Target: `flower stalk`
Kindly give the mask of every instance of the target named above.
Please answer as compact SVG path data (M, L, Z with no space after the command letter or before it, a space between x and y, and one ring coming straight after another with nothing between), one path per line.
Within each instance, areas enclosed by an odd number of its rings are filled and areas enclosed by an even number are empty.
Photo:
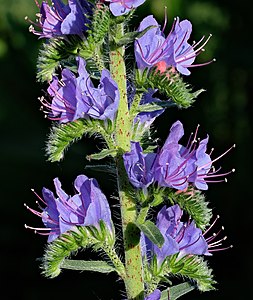
M135 201L129 193L131 189L124 165L122 154L130 149L130 142L131 136L130 132L131 126L127 95L126 70L124 59L125 46L117 47L113 44L113 39L120 39L124 34L124 25L123 23L115 25L110 33L111 41L110 62L111 60L110 69L112 77L117 83L120 94L120 99L116 123L116 144L120 151L116 158L118 188L120 200L123 238L124 240L125 260L126 276L124 280L126 288L128 299L135 300L144 300L144 291L143 274L140 241L140 231L135 224L137 216L137 209Z

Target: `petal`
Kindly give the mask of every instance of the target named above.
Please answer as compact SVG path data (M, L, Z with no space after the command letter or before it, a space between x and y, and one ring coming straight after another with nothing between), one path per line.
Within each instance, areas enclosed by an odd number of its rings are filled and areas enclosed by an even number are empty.
M60 200L65 201L67 201L69 197L69 195L65 193L61 187L61 183L58 178L56 178L52 181L54 181L54 183L56 191L57 194L60 199Z
M166 148L167 145L171 143L178 143L180 139L181 139L184 134L184 130L183 125L180 121L177 121L171 126L169 135L164 144L163 148Z

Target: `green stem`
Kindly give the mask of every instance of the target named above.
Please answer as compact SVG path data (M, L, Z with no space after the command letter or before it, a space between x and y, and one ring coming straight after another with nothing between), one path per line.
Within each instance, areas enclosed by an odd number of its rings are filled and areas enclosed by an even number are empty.
M110 70L113 78L117 82L120 94L120 100L116 124L116 131L115 136L118 149L119 147L119 152L116 158L118 187L120 200L123 236L124 242L126 278L124 279L128 300L144 300L144 290L143 273L140 240L140 232L135 223L137 216L137 209L135 201L132 196L130 196L131 187L125 169L122 154L130 150L131 128L131 121L128 106L127 92L126 75L126 71L124 57L125 47L116 47L113 42L113 38L120 39L124 34L124 29L123 24L117 24L115 27L111 29L110 36L111 47L110 56Z
M117 117L116 122L116 135L117 145L125 152L130 150L131 126L128 107L127 90L126 73L126 69L124 59L124 55L125 51L124 47L116 47L111 39L110 64L110 68L111 74L115 81L117 82L120 95L120 100L119 104ZM124 29L123 24L119 24L114 27L116 28L111 29L111 37L114 37L118 39L124 35Z

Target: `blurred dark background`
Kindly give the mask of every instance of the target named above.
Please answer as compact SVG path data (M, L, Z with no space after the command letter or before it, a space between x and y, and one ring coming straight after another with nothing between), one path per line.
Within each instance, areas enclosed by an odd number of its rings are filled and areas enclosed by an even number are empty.
M1 271L3 279L1 285L7 291L3 299L67 299L80 297L84 299L122 299L122 288L114 275L107 276L94 273L80 273L66 270L56 279L46 279L41 276L38 259L42 256L47 239L23 228L25 223L39 227L40 220L28 212L23 206L24 202L35 208L35 198L29 188L35 188L39 193L43 185L52 189L52 179L59 176L64 186L71 194L73 178L84 171L85 155L97 149L93 140L84 139L69 150L63 162L52 164L46 161L44 148L50 125L39 110L40 105L37 97L41 96L46 87L36 82L36 61L40 44L36 37L28 32L28 25L24 20L25 15L35 20L36 6L32 0L0 0L0 89L1 185ZM210 137L210 147L215 147L214 156L220 154L236 142L237 147L219 162L216 166L222 165L224 170L236 167L236 173L229 177L228 183L211 185L206 195L215 214L221 214L220 225L224 225L228 240L227 244L233 243L234 249L223 252L219 252L209 259L209 264L214 270L215 277L218 282L217 291L202 294L196 291L181 299L252 299L253 294L250 284L250 272L253 266L251 237L252 223L252 192L251 188L252 176L252 111L253 96L252 92L253 63L250 43L252 38L252 2L220 0L179 0L163 1L147 0L145 4L137 10L138 16L133 20L137 27L142 18L151 13L163 24L164 14L164 5L168 6L169 25L175 15L183 19L190 19L193 24L193 36L197 41L205 34L214 34L204 52L198 59L200 63L216 57L217 62L205 67L192 69L192 76L185 78L196 89L203 88L207 90L189 110L171 109L157 121L157 137L164 140L172 123L178 119L184 123L186 135L195 129L197 124L201 124L199 137L204 137L208 133ZM98 173L98 179L102 188L108 193L113 183Z

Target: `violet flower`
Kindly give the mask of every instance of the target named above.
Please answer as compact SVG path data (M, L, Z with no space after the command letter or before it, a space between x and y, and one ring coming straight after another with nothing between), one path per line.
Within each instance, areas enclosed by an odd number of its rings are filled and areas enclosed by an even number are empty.
M109 9L110 7L110 10L114 16L120 16L129 13L131 10L136 8L141 5L146 1L144 0L105 0L105 2L110 2Z
M175 67L177 71L184 75L190 75L188 68L205 65L210 63L215 60L201 64L193 64L197 55L198 55L202 52L204 47L207 43L211 36L211 34L204 42L204 35L200 40L200 41L192 45L188 44L188 40L192 31L192 26L189 20L184 20L179 23L179 17L175 18L170 32L166 38L164 34L164 30L166 26L167 21L166 19L162 31L159 25L152 15L151 15L143 19L137 31L142 31L152 25L156 27L149 30L140 38L135 43L135 55L138 68L142 69L154 67L157 65L159 70L159 62L165 64L166 68Z
M44 107L44 112L46 117L51 120L55 121L59 121L59 123L65 123L73 121L77 119L86 117L87 107L82 99L76 97L77 91L77 80L75 75L68 69L63 69L61 75L61 80L54 76L47 90L48 94L53 98L50 104L44 97L39 98L41 102Z
M85 104L86 108L86 114L92 118L97 119L104 120L108 119L113 120L115 117L118 108L119 102L119 92L117 84L112 78L108 70L104 69L101 74L100 83L97 88L95 88L86 69L86 63L82 58L78 58L79 65L78 72L79 76L77 79L77 87L78 85L77 94L77 98Z
M62 79L58 81L57 77L54 77L47 91L52 98L52 102L50 104L43 96L40 100L45 109L45 113L49 119L65 123L73 121L80 118L88 118L88 117L96 119L104 120L108 119L113 120L116 114L119 102L119 91L116 82L112 79L108 70L102 70L99 87L95 88L86 69L86 62L81 58L77 58L79 66L78 69L78 77L68 69L62 69Z
M123 155L124 163L129 179L133 186L137 188L141 188L145 190L153 181L154 180L153 167L156 158L156 154L154 153L150 153L144 154L143 151L142 147L140 146L139 142L131 142L131 151L126 153Z
M160 300L161 298L161 291L158 289L156 289L156 290L149 295L150 296L145 297L145 299L143 300Z
M177 253L182 257L186 255L211 255L208 251L208 244L203 235L201 229L197 228L194 221L188 222L184 222L180 221L182 216L183 212L177 204L166 209L166 206L163 207L158 214L157 219L156 225L159 229L163 236L165 241L162 247L160 248L155 245L146 237L142 234L142 245L144 245L148 259L151 256L156 255L157 260L159 267L166 258L166 257Z
M207 190L208 186L207 183L216 182L223 182L227 180L219 177L223 177L235 171L233 168L230 172L219 173L220 168L215 170L212 164L229 152L229 151L236 146L234 145L218 157L212 160L209 154L206 153L207 149L208 137L198 142L197 137L198 127L194 135L193 133L189 139L186 148L178 143L184 134L183 124L179 120L171 126L170 133L162 148L158 154L154 169L155 169L154 177L160 186L166 186L180 190L183 190L187 188L189 183L193 184L197 188L201 190Z
M34 229L37 232L43 235L48 235L48 242L52 241L64 233L71 230L75 230L75 226L95 226L99 229L99 222L102 220L111 234L113 231L110 208L107 199L100 189L96 180L94 179L90 179L84 175L78 175L75 181L74 185L77 192L74 196L70 196L64 192L61 187L61 184L58 178L53 179L56 191L57 197L48 189L43 188L42 193L42 198L35 193L45 207L44 209L40 206L42 212L37 211L26 206L32 213L41 217L46 228L36 228L26 225L26 228Z
M180 190L183 190L189 186L187 181L188 175L186 172L186 166L187 160L182 157L180 153L181 145L178 143L184 133L182 125L178 120L171 126L170 133L163 146L159 153L158 152L157 158L154 169L155 167L154 175L156 180L160 186L165 186L173 188Z
M47 1L43 1L41 5L36 1L37 5L40 10L38 17L37 24L29 20L33 25L30 26L30 31L42 38L53 38L51 37L73 34L82 36L83 32L87 31L87 24L90 23L88 16L92 14L91 4L85 0L69 0L68 4L64 4L61 0L52 0L52 5L50 6ZM35 26L41 29L41 31L37 31L34 27Z

